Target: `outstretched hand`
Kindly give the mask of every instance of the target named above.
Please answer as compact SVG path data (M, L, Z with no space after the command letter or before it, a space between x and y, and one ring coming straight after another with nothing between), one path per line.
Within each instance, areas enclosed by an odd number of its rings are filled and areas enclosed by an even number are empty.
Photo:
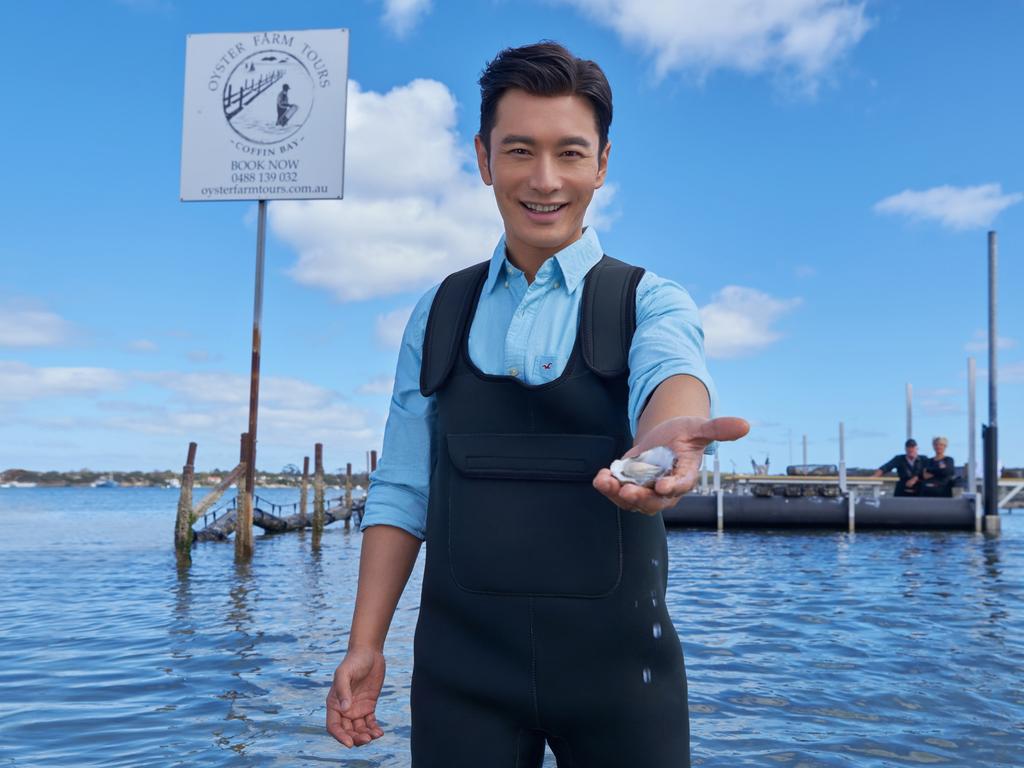
M336 670L333 682L326 701L326 726L329 733L347 747L360 746L382 736L383 732L375 718L375 708L383 683L385 671L385 660L382 653L366 648L350 649Z
M672 473L659 479L653 489L630 483L622 483L613 476L608 468L602 468L593 480L594 487L621 508L652 515L675 505L681 497L695 486L705 449L709 443L739 440L749 432L749 423L733 416L708 419L687 416L670 419L659 424L644 435L643 439L624 454L623 458L635 457L647 449L662 445L669 447L676 456L676 463Z

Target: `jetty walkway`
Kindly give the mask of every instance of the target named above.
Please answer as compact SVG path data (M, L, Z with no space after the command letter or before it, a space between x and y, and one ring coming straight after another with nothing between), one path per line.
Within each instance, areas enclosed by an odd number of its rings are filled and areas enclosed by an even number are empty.
M254 498L253 513L253 524L269 534L311 528L313 524L313 514L303 514L299 509L299 502L288 504L276 504L256 494ZM238 509L238 499L237 495L216 508L203 514L196 522L201 524L193 529L193 540L197 542L206 541L224 541L235 531ZM324 525L339 521L355 520L357 526L361 520L366 497L352 501L351 506L346 506L344 495L325 500Z

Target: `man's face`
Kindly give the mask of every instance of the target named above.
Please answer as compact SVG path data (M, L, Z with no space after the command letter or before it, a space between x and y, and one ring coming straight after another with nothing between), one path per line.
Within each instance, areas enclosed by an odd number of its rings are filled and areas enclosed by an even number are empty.
M915 445L906 448L906 455L910 460L914 460L918 455L918 447Z
M491 133L489 157L479 136L475 140L480 175L486 184L493 186L496 201L505 226L506 243L511 253L525 257L546 258L581 237L584 216L595 190L602 186L606 175L609 145L598 155L598 136L593 109L584 97L570 95L550 97L531 95L519 89L509 89L498 102L494 127Z

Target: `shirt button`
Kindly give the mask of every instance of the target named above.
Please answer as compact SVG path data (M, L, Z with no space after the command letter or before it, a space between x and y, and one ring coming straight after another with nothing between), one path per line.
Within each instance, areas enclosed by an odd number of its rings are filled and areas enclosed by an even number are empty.
M553 283L553 287L557 289L558 287L559 289L560 285L558 281L556 281Z
M509 288L509 282L507 280L504 282L504 286L507 288Z
M515 377L518 373L518 369L513 367L509 369L509 374Z

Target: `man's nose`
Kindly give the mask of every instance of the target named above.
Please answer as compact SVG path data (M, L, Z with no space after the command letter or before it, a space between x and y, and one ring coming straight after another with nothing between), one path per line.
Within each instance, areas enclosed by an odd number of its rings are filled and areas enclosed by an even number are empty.
M530 187L539 193L547 195L554 193L560 188L560 180L556 165L552 159L540 154L533 165L529 181Z

